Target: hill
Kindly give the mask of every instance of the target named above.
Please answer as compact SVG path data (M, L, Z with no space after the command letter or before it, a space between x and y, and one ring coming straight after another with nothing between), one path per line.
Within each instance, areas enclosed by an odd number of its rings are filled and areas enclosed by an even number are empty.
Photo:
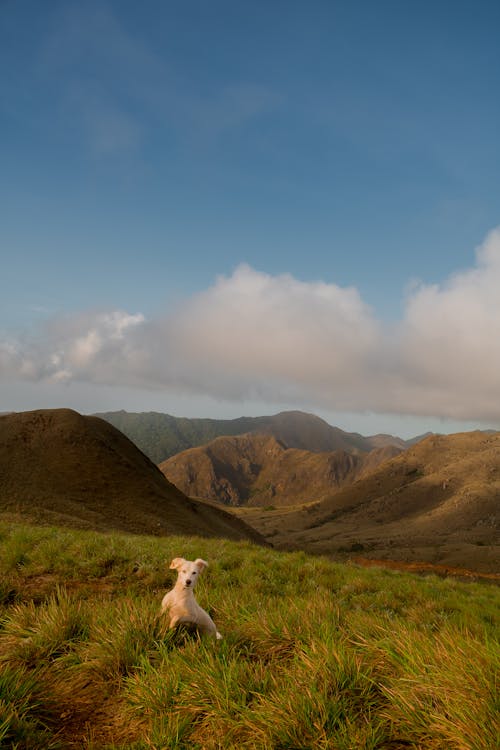
M500 433L471 432L445 436L431 436L389 461L382 464L371 473L319 502L298 508L264 513L252 510L241 511L240 515L254 525L278 547L285 549L299 549L339 557L352 556L353 552L366 557L408 561L419 560L494 572L499 570L500 482Z
M256 750L260 748L379 750L492 750L498 746L498 710L494 698L500 666L498 645L500 590L496 586L343 565L301 553L286 554L246 543L184 537L155 538L0 523L0 747L24 750L179 748ZM220 642L200 641L190 633L168 631L166 619L158 616L159 602L176 577L167 562L180 554L191 560L199 556L210 562L195 591L200 605L209 610L224 638Z
M372 470L381 462L399 453L401 449L391 446L376 449L366 453L338 450L331 452L314 452L289 447L270 435L249 433L241 436L216 438L207 445L183 451L158 465L168 479L187 495L216 501L230 505L267 505L282 506L317 500Z
M137 533L169 534L180 533L260 540L259 536L242 522L220 509L186 498L130 440L107 422L96 417L83 416L67 408L10 414L0 417L0 512L44 522L104 530L115 529Z
M112 424L126 435L153 461L158 464L172 456L187 449L206 444L218 437L254 433L271 435L288 447L318 452L343 450L350 453L362 451L367 452L375 448L391 445L405 449L406 443L399 438L388 436L363 437L357 433L349 433L332 426L317 416L298 411L283 412L272 416L246 417L229 420L179 418L155 412L141 413L133 413L118 411L101 413L96 415Z

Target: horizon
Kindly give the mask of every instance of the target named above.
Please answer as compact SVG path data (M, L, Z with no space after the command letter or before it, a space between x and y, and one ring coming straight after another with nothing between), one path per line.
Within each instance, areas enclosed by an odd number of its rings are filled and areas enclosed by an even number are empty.
M130 0L53 1L48 9L33 0L0 6L0 64L9 74L0 79L0 197L4 208L0 228L2 295L0 299L0 412L69 407L86 414L107 411L153 411L190 417L230 419L296 410L312 413L348 432L393 434L406 439L429 431L443 433L500 428L500 172L500 49L497 42L500 5L488 0L475 7L444 0L432 8L404 8L390 0L377 3L254 3L251 8L224 0L179 5L150 0L139 7Z
M101 416L107 414L115 414L120 413L137 415L144 414L157 414L171 417L175 419L207 419L217 421L234 421L240 419L265 418L277 416L281 414L297 413L322 419L330 426L351 434L358 434L364 437L372 437L378 435L386 435L406 440L410 440L428 435L442 435L476 431L487 431L498 432L493 428L476 426L465 423L444 423L447 429L441 431L425 429L418 433L408 432L402 433L386 430L377 430L373 432L365 432L351 428L344 421L342 425L329 421L326 416L322 416L318 413L304 411L296 408L292 408L272 413L242 413L237 416L220 417L214 416L203 416L195 415L188 417L184 414L174 414L154 409L143 411L120 409L80 412L84 416ZM23 413L25 411L36 411L37 409L0 411L0 416ZM65 406L54 407L54 409L70 409L79 413L76 408ZM40 409L52 410L48 407L40 407ZM411 426L407 426L406 430L411 430ZM354 415L354 419L359 418L359 415Z

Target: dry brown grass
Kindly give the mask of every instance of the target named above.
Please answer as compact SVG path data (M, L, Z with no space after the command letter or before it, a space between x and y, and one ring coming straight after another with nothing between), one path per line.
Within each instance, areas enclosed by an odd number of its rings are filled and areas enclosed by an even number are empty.
M124 435L105 421L95 417L86 417L67 409L25 412L0 416L0 512L41 522L103 530L118 530L159 535L175 533L195 533L208 536L225 536L232 539L259 538L256 534L224 511L187 498L183 493L167 481L155 465Z
M487 573L499 573L500 563L499 531L500 471L500 435L475 432L444 436L431 436L395 458L384 463L368 476L332 494L321 502L276 510L238 509L238 515L256 528L279 549L304 549L310 552L326 554L336 559L346 559L358 556L460 567Z
M289 447L269 434L248 434L231 437L219 437L206 445L186 450L161 463L159 467L166 477L187 495L232 505L265 506L271 504L279 507L321 499L330 494L333 490L349 484L373 470L383 461L400 453L401 449L391 446L379 447L368 452L340 450L325 452L316 452Z

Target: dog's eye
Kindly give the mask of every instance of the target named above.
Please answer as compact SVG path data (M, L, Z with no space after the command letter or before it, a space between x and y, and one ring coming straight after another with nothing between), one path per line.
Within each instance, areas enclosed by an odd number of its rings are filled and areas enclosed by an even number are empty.
M196 575L197 573L197 571L193 571L192 574L192 575Z

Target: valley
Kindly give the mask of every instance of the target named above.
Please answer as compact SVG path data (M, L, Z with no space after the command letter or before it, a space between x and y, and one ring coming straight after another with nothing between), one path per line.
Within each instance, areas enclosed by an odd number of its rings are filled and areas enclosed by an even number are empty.
M381 464L374 471L316 503L309 503L293 507L265 510L253 508L238 509L238 515L256 528L278 549L301 549L343 560L361 556L408 563L421 562L459 567L490 573L499 573L500 435L474 432L445 436L430 436L394 458Z

